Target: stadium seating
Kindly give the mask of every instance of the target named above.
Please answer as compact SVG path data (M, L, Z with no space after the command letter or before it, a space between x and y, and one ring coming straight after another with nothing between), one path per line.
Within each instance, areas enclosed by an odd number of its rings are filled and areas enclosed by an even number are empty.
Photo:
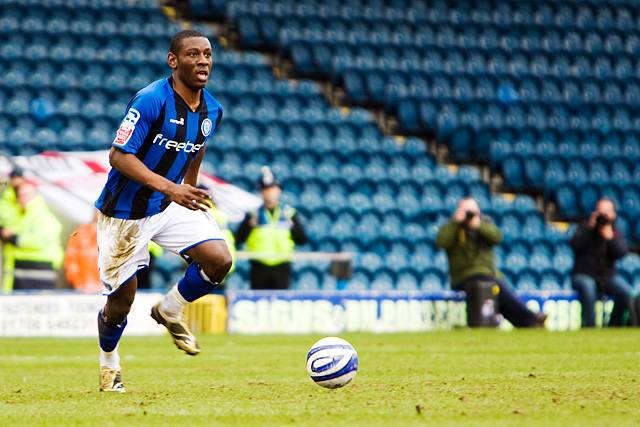
M393 1L300 1L261 2L212 0L193 2L192 13L207 17L226 16L238 26L245 47L270 47L293 60L297 69L313 78L319 71L343 86L356 105L378 104L397 116L407 137L384 136L370 112L363 107L339 108L330 105L312 79L280 80L272 74L270 59L257 52L228 50L219 45L208 26L196 26L213 40L215 65L209 88L225 108L224 122L207 152L203 168L230 182L253 192L261 165L270 164L283 183L286 201L298 207L311 239L308 250L355 252L353 279L343 285L327 274L328 264L295 263L294 289L406 289L440 290L449 286L446 255L433 245L437 228L449 217L458 198L472 194L505 232L505 241L497 252L498 261L513 284L523 289L564 289L572 260L566 234L546 224L531 197L493 195L475 168L439 166L418 136L428 130L449 144L457 158L480 157L505 175L515 190L537 185L566 212L577 215L600 193L619 197L627 225L640 208L638 155L640 151L635 133L603 132L604 126L636 126L630 109L636 99L631 88L636 62L621 52L640 47L632 25L616 38L604 37L600 29L626 22L622 13L602 22L591 2L574 29L551 12L529 13L516 7L521 2L502 2L493 14L470 8L448 8L447 2ZM155 1L15 1L0 0L0 56L8 65L0 82L0 150L12 154L31 154L46 150L95 150L108 148L129 97L149 82L168 73L164 62L169 38L180 26L165 17ZM181 264L162 258L153 282L170 283L178 278ZM226 287L236 289L247 287L248 265L241 261ZM639 257L626 258L620 274L638 286ZM591 55L610 47L623 50L607 62ZM555 58L554 43L563 48L568 63ZM525 67L532 69L521 82L513 77ZM533 29L523 39L518 31L527 25ZM640 228L628 225L629 232L640 236ZM550 35L543 30L548 23L556 28ZM594 130L588 146L581 138ZM580 55L581 61L568 61L568 55ZM580 64L582 72L565 79ZM572 3L562 10L582 9ZM493 22L502 23L493 30L486 28ZM606 100L621 100L618 108ZM581 133L568 125L576 122ZM581 191L590 182L590 192Z
M235 0L226 2L226 16L234 22L245 46L274 49L290 60L300 75L323 76L343 87L352 104L379 106L399 120L399 130L410 134L433 135L439 142L447 144L453 157L459 160L479 159L488 162L494 171L501 173L512 190L538 190L558 205L561 214L572 220L586 214L597 197L610 196L622 205L622 223L635 223L640 217L637 206L638 187L628 188L628 184L638 182L640 159L640 120L634 113L640 102L640 64L637 59L640 48L640 5L634 2L581 1L476 1L448 2L441 0L265 1ZM588 196L577 190L584 184L591 185ZM640 243L640 235L631 229L630 238ZM222 10L221 2L214 2L218 11Z

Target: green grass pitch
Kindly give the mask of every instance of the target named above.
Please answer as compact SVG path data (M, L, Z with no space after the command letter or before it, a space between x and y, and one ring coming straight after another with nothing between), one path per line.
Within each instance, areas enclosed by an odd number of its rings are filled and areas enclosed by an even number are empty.
M0 339L0 425L224 425L247 426L286 425L398 426L423 425L547 426L552 425L638 425L640 418L640 330L602 330L558 333L527 331L458 330L445 332L388 335L344 334L359 352L360 366L356 380L343 389L327 390L312 383L305 373L305 353L318 336L200 336L203 353L193 358L180 353L166 337L124 337L121 348L126 395L98 393L97 339Z

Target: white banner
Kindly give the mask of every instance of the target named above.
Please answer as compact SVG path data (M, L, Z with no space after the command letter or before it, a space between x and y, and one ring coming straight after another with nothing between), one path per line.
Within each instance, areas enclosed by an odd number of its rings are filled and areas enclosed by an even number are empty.
M97 337L97 313L105 305L106 297L99 295L87 295L71 293L35 293L33 294L24 294L4 295L0 296L0 336L27 337ZM161 335L165 329L156 323L149 315L151 307L161 299L162 293L138 293L128 317L128 322L124 335Z
M86 152L47 152L32 156L19 156L10 158L0 157L0 175L5 176L13 169L12 162L24 170L26 178L38 185L39 190L53 211L65 225L65 234L69 233L79 224L91 222L94 214L93 204L98 197L107 177L110 168L107 150ZM205 173L201 173L198 181L208 187L213 199L222 211L228 215L231 222L236 222L243 219L245 212L257 209L262 203L259 197L231 184Z
M366 291L360 292L339 291L335 292L259 291L227 292L228 312L228 333L265 334L273 333L296 334L318 333L333 335L346 332L366 332L387 333L425 331L460 327L466 324L465 304L463 298L455 292L432 293L391 291L387 292Z
M307 291L228 291L227 295L228 319L228 332L244 334L268 334L272 333L295 334L317 333L334 335L346 332L364 332L387 333L439 330L466 326L466 305L462 293L450 291L433 292L411 291ZM581 328L580 304L573 292L561 291L539 291L518 294L520 298L535 312L542 311L548 316L545 327L550 330L575 330ZM602 319L607 318L611 308L610 304L603 308L597 304L598 325L602 325ZM505 319L500 326L503 330L513 328Z

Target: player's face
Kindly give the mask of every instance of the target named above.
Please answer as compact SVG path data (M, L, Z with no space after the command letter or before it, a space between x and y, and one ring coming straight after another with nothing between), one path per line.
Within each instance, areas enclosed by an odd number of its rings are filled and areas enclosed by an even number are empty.
M211 45L208 39L204 37L191 37L182 40L178 54L173 59L175 60L173 66L171 55L169 59L170 65L176 71L177 75L185 85L194 90L199 90L206 86L212 67L212 50Z

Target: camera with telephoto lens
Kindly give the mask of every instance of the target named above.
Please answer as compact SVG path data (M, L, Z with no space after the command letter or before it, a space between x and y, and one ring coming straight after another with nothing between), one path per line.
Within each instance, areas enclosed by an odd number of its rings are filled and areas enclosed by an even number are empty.
M598 214L596 218L596 224L599 226L604 226L610 224L611 224L611 222L607 216L602 214Z
M465 211L465 215L464 219L461 224L463 228L468 229L470 226L471 221L473 220L476 215L476 213L472 211Z

